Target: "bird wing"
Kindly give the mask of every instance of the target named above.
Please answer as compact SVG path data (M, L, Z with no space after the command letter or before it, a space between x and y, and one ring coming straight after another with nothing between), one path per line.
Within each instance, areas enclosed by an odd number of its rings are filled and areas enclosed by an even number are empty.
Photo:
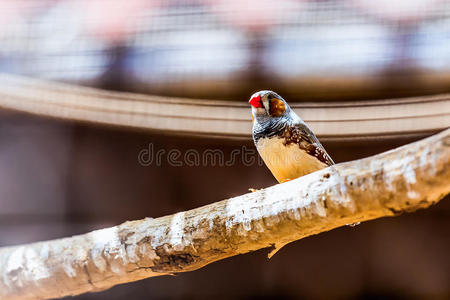
M305 141L313 147L308 147L308 153L313 155L321 161L330 166L331 165L335 164L333 160L322 145L318 139L307 125L303 122L299 122L294 125L295 130L300 137Z

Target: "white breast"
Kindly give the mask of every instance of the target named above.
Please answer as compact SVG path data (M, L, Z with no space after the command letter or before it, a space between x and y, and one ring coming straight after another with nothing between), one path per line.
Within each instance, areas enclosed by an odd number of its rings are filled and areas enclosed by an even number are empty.
M283 143L284 139L277 137L272 137L268 138L263 138L259 139L256 146L259 153L267 166L279 182L285 182L327 167L327 165L305 151L295 144L284 145Z

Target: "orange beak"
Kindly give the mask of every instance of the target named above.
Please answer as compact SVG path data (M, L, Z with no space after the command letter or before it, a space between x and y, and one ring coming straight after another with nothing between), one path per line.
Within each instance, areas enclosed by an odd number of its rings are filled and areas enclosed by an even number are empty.
M257 96L253 97L249 100L249 102L253 107L258 108L262 108L263 106L262 102L261 101L261 96L258 94Z

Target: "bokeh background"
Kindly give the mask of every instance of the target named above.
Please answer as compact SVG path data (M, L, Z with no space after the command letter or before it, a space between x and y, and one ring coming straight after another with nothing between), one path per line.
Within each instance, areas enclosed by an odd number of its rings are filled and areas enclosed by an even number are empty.
M246 101L253 92L262 89L274 89L291 102L334 102L430 95L450 92L450 0L349 0L293 1L181 0L177 1L113 0L1 0L0 5L0 72L111 90L167 96L236 101ZM168 164L143 166L138 161L138 153L152 143L156 149L204 150L219 149L227 155L243 146L252 147L251 139L227 139L172 135L144 130L106 126L36 116L0 108L0 246L64 237L118 224L127 220L161 216L193 208L247 192L248 188L261 188L275 184L274 178L264 166L246 166L239 162L231 166L174 167ZM74 299L423 299L450 299L450 237L450 205L447 199L427 210L339 229L290 244L268 261L264 250L214 263L200 270L175 276L149 279L115 287L107 291L78 296ZM373 138L365 142L343 140L325 141L324 145L336 162L366 157L416 140L422 136L407 136L395 139Z
M145 92L170 95L230 99L248 98L249 91L259 83L268 83L280 93L313 99L372 98L397 95L417 95L447 91L450 80L450 2L446 0L380 0L330 0L312 1L282 0L278 1L262 0L239 1L235 0L185 0L173 1L151 0L62 0L3 0L0 5L0 71L121 90Z

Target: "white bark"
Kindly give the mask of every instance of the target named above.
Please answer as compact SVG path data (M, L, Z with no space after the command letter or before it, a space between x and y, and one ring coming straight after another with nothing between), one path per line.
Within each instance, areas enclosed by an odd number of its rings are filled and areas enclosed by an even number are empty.
M6 299L38 299L59 297L106 289L118 284L150 277L195 270L217 260L267 247L275 250L290 242L348 224L388 216L427 207L437 202L450 192L450 129L418 142L378 155L364 159L340 164L279 185L188 211L155 219L147 219L127 222L121 225L73 237L0 249L0 297Z

